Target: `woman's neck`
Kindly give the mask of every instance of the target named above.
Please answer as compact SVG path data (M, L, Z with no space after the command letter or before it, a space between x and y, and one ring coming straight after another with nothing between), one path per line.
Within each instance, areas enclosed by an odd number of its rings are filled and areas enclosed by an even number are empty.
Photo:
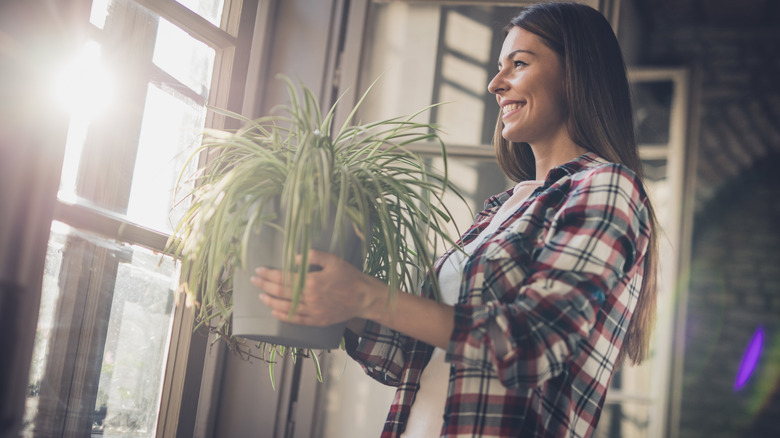
M574 142L567 134L545 144L531 144L530 146L534 155L536 169L535 180L544 180L551 169L566 163L584 154L587 150Z

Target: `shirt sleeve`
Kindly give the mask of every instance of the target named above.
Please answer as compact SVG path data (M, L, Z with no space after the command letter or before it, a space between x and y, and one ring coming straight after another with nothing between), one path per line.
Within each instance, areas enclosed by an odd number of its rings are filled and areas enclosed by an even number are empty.
M345 331L345 342L348 354L357 361L368 375L381 383L391 386L398 386L401 382L402 373L406 365L407 352L410 348L413 340L407 336L371 321L367 321L363 334L359 336L348 330Z
M512 231L513 227L481 247L467 266L462 292L471 299L455 306L455 326L448 349L447 359L459 366L477 367L495 372L505 387L535 387L560 374L583 347L596 323L596 315L605 302L606 295L625 288L637 265L643 261L649 240L649 217L644 190L638 178L625 165L607 164L584 172L583 176L572 177L569 194L555 210L545 212L551 222L547 231L537 236Z

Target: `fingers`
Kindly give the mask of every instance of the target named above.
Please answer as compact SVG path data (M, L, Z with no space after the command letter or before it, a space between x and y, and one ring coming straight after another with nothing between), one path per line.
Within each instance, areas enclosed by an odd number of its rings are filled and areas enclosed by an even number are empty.
M333 299L332 291L353 290L349 284L343 281L350 279L349 272L342 269L340 257L330 253L313 250L307 253L306 264L310 266L299 299L295 304L295 312L291 315L293 308L293 282L297 275L292 272L292 276L282 270L263 267L256 268L250 280L252 284L260 289L259 299L272 310L274 317L287 322L315 326L324 326L339 322L354 316L350 306L352 299ZM304 263L304 258L300 254L296 260L300 264Z
M250 278L250 282L255 286L270 294L280 297L289 295L285 290L289 288L284 287L284 276L282 271L274 270L260 267L255 270L255 275Z
M255 269L255 277L252 278L258 278L264 281L276 283L282 283L284 280L284 276L283 271L276 269L269 268L265 267L259 267Z
M278 296L271 295L267 293L261 293L258 298L267 306L271 309L275 317L280 319L287 320L290 315L292 307L292 303L291 301Z
M283 271L262 267L255 269L255 275L250 278L250 282L255 286L271 294L279 296L288 297L292 297L292 287L291 282L294 282L298 275L295 273L288 277ZM305 289L315 281L311 278L322 269L316 269L307 273L307 277L303 287Z
M272 310L272 316L280 320L287 322L312 326L327 326L337 322L323 316L308 312L304 303L299 303L294 313L291 314L292 308L292 301L265 293L259 296L261 301Z

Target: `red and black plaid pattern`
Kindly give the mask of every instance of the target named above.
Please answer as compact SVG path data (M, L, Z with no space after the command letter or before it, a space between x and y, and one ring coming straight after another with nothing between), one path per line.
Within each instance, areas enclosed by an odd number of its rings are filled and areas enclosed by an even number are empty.
M452 365L441 437L590 437L598 420L617 356L638 297L650 232L646 195L638 178L624 166L607 162L593 153L589 153L550 171L544 185L531 196L493 234L487 237L467 260L458 302L455 306L456 320L446 359ZM382 437L398 437L402 433L419 385L420 375L434 348L371 322L360 340L352 339L348 351L375 380L398 388ZM463 246L475 239L510 195L511 190L490 198L460 242ZM451 251L440 257L436 270Z

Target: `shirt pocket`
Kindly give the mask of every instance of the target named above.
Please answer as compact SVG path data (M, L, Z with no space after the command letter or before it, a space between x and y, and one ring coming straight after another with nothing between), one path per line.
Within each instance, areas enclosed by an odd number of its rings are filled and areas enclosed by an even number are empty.
M498 301L506 303L514 300L518 295L522 286L525 282L533 262L534 247L533 240L521 234L502 232L486 244L479 263L484 264L483 275L482 299L483 303Z

